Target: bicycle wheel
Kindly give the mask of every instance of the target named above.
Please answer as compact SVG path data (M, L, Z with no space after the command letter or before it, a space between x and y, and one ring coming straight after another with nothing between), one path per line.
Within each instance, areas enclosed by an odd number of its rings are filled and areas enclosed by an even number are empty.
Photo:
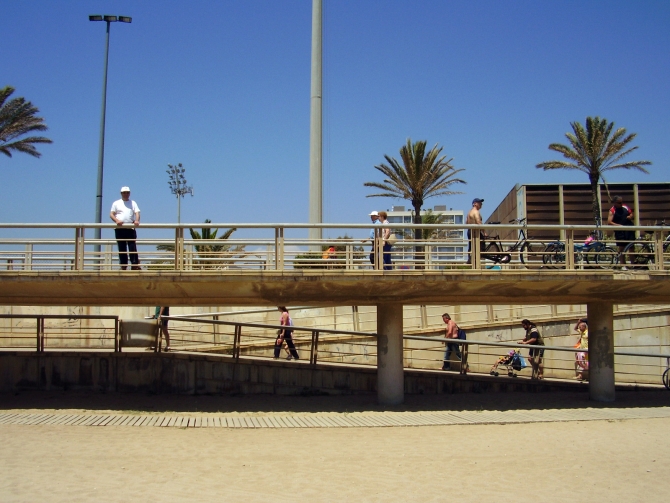
M670 369L666 369L663 374L662 379L662 381L666 389L670 390Z
M634 269L648 269L650 263L654 264L654 255L649 243L641 241L636 241L628 244L624 249L622 253L622 264Z
M618 261L618 253L613 247L606 246L598 250L595 259L596 264L597 264L603 268L612 268Z
M558 266L565 262L564 244L557 242L552 243L548 244L543 252L542 259L543 263L552 268L560 267Z
M527 267L540 267L543 263L547 264L544 259L546 247L543 243L533 242L525 242L520 251L520 261Z
M499 263L501 261L501 257L500 252L502 251L499 245L495 242L491 242L486 248L482 255L482 259L489 260L495 263Z

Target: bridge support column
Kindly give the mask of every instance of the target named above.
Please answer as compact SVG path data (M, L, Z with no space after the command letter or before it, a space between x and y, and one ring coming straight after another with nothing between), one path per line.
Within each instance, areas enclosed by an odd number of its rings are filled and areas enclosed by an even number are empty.
M614 354L613 325L613 304L609 302L593 302L587 304L587 309L589 340L589 390L591 400L606 402L615 401Z
M403 341L403 304L389 304L377 305L377 385L378 403L385 405L395 405L403 403L404 399Z

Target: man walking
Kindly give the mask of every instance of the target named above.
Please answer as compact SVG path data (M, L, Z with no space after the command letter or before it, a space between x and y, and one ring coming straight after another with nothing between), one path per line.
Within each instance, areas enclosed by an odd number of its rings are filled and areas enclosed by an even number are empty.
M467 216L466 220L466 224L482 224L482 218L480 212L484 200L476 197L472 202L472 207ZM469 265L472 261L472 256L471 254L472 250L471 229L467 229L468 247L468 257L467 262ZM480 250L483 251L485 246L485 233L480 230Z
M119 253L119 261L122 270L126 270L129 260L131 264L131 269L136 270L140 269L137 251L136 242L137 237L135 227L140 226L140 210L135 202L130 199L130 189L127 185L121 188L121 198L113 203L110 213L110 217L116 224L115 235L117 242Z
M446 351L444 357L442 370L450 370L450 361L451 353L454 352L459 361L462 361L462 355L459 348L459 344L456 342L446 342ZM445 339L458 339L458 325L453 321L448 313L444 313L442 316L443 321L446 325L445 334Z

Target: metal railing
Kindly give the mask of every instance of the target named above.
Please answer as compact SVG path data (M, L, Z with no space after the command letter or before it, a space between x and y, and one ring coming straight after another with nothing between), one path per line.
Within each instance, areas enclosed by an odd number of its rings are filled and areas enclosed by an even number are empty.
M138 230L137 248L142 271L203 271L286 270L384 271L383 226L374 226L376 238L371 241L367 235L372 227L368 224L143 224ZM442 224L403 224L389 224L390 229L416 229L433 230L435 238L426 240L400 239L394 243L389 254L392 264L385 272L414 270L435 271L454 269L484 269L581 270L608 270L617 266L621 256L614 240L607 238L594 245L581 245L576 237L589 234L591 226L498 224L470 225ZM114 224L0 224L0 271L95 271L118 270L116 240L87 238L85 234L97 228L114 229ZM666 237L669 228L660 226L639 226L626 229L646 234L648 246L636 245L624 255L634 268L649 270L668 270L669 264L670 242ZM208 240L186 238L188 228L233 228L252 237ZM314 241L302 236L312 227L322 228L326 233L365 234L363 238L326 238ZM514 234L523 231L529 236L522 241L498 238L503 233ZM11 237L27 230L39 234L37 238ZM465 230L473 231L471 243L461 238ZM555 235L556 239L534 239L533 235ZM614 227L601 227L603 233L613 232ZM468 244L472 246L472 253L468 255ZM487 237L481 238L480 231L487 233ZM331 245L335 250L326 252Z
M99 315L38 315L0 314L0 346L4 349L31 350L42 352L49 349L98 350L108 350L119 351L120 347L119 332L119 316ZM83 320L89 320L88 324L84 325ZM91 325L91 321L98 322Z
M6 324L0 331L0 347L5 350L60 351L81 351L98 350L119 352L126 350L119 335L119 319L115 316L81 315L0 315L0 319L15 323L9 336ZM575 376L575 354L580 352L588 354L588 350L562 346L532 346L520 345L514 341L448 340L441 337L433 337L405 335L403 364L406 369L438 370L443 366L446 342L459 344L463 360L455 359L451 362L454 370L461 373L488 374L500 355L510 350L520 350L525 358L530 347L543 350L544 377L567 380ZM250 358L261 360L274 359L277 330L285 328L280 325L256 323L246 323L209 319L174 317L163 317L168 320L172 352L217 354L235 359ZM292 326L292 338L301 361L311 364L323 363L371 366L377 366L377 333ZM616 381L622 383L659 384L670 354L641 351L614 351ZM531 366L530 361L524 370L510 371L510 376L531 377ZM158 352L162 351L160 337L156 338L157 343L147 343L147 348ZM286 347L281 345L279 358L287 358L289 354ZM100 322L95 326L83 326L83 320ZM546 342L551 342L551 337L545 337Z

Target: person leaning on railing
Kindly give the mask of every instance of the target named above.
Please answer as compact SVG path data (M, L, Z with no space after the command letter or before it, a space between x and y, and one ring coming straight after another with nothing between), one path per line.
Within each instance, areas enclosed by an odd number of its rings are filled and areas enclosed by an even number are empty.
M575 330L579 333L580 338L574 348L588 350L588 324L586 318L581 318L575 326ZM584 380L584 372L588 370L589 363L588 358L588 353L583 351L575 353L575 366L576 378L581 381Z
M130 189L127 185L121 188L121 198L113 203L110 212L110 218L116 223L115 235L117 242L119 253L119 262L122 270L126 270L129 259L131 264L131 269L136 270L140 269L136 243L137 234L135 228L140 225L140 210L135 201L130 200Z
M466 220L466 224L475 224L482 225L482 218L480 213L484 200L480 198L475 198L472 202L472 207L467 216ZM472 248L471 229L467 229L468 247L468 257L467 262L469 265L472 261L472 254L471 256ZM484 231L480 231L480 251L484 251L485 247L485 239L486 235Z
M520 344L544 346L544 342L535 324L531 322L527 319L523 319L521 323L526 332L524 339L517 342ZM532 348L529 351L529 358L533 371L532 379L543 379L543 359L544 349Z

